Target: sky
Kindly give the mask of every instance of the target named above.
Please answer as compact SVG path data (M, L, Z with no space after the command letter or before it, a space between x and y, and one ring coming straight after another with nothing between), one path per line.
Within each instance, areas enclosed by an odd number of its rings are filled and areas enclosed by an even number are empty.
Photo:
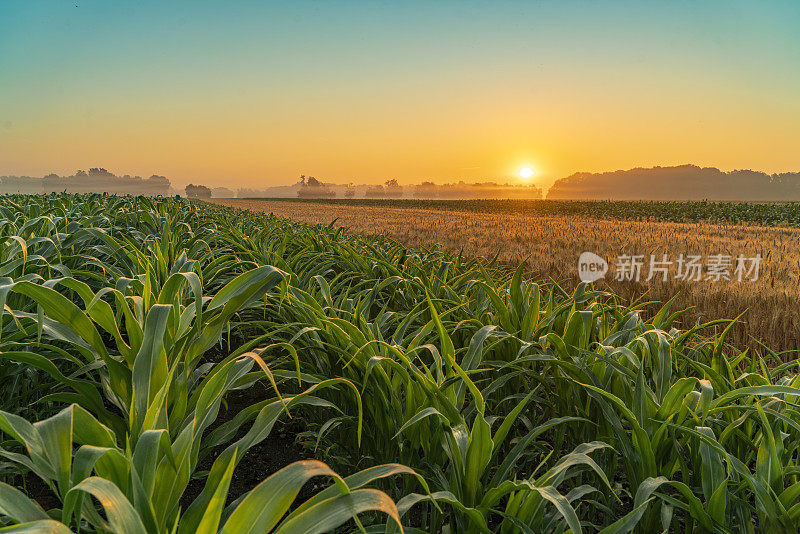
M577 171L597 172L635 167L692 163L727 170L747 168L769 172L800 171L800 2L794 1L629 1L444 1L138 2L1 0L0 5L0 175L69 174L98 165L118 174L166 175L178 186L191 182L215 186L256 188L293 183L301 173L335 183L379 183L394 177L402 183L519 180L520 168L536 170L532 183L544 186Z

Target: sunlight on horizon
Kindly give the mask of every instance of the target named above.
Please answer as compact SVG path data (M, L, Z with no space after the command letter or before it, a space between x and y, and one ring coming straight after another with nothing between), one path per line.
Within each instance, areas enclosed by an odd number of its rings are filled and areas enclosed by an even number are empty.
M6 0L0 3L0 101L12 103L0 111L0 175L70 175L80 169L102 167L121 175L164 175L180 188L189 183L258 189L292 184L308 168L324 183L382 183L392 177L402 184L496 181L545 185L575 173L689 164L726 170L749 169L773 173L800 169L797 140L800 135L800 71L796 70L800 4L786 1L769 9L748 2L652 3L536 3L516 0L500 3L473 3L459 11L449 2L358 3L244 3L236 9L202 1L188 9L177 4L146 1L125 9L97 0L74 2Z

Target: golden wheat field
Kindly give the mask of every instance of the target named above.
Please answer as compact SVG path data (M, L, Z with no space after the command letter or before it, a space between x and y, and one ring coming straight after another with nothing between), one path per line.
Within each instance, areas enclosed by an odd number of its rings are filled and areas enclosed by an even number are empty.
M645 295L645 300L665 301L676 295L675 308L693 308L683 317L683 326L715 319L742 316L740 323L733 328L727 340L738 346L758 347L757 339L775 350L798 350L800 344L800 229L765 227L733 224L687 223L603 219L566 215L518 215L466 212L451 210L361 206L273 200L213 199L215 203L256 211L271 212L278 216L309 223L330 224L369 234L387 234L408 245L427 247L437 245L462 251L466 257L492 257L499 252L499 261L513 266L525 260L530 277L542 279L552 278L567 286L577 284L577 259L582 252L590 251L608 259L612 271L620 255L641 255L646 258L640 281L615 281L612 272L596 284L597 288L608 289L631 301ZM683 281L675 279L672 270L664 282L660 273L647 283L650 254L675 260L681 255L762 256L758 280Z

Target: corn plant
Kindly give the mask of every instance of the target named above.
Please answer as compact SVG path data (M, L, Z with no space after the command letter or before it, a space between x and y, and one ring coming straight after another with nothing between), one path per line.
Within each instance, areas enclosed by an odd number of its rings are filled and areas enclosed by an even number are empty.
M14 196L0 200L0 433L0 524L19 530L153 532L322 532L348 526L366 532L485 532L511 534L538 532L796 532L800 526L800 374L797 361L764 347L764 357L727 344L733 322L720 320L679 329L684 310L673 310L674 303L628 302L591 286L527 280L525 270L440 249L411 249L387 237L359 235L333 226L308 226L272 216L177 200L89 195ZM256 445L272 439L275 428L296 430L296 442L317 458L290 464L242 492L232 483ZM32 477L40 478L59 504L44 509L27 488ZM333 483L293 505L311 477L325 477ZM623 217L632 207L611 204L602 208ZM230 412L233 393L246 400Z

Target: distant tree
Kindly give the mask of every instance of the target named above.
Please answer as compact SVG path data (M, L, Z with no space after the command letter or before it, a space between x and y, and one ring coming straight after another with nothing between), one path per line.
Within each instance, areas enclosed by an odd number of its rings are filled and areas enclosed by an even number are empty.
M223 187L212 188L212 198L233 198L235 195L231 189Z
M159 186L168 188L170 185L169 179L164 176L154 174L150 176L146 181L153 186L157 187ZM134 180L142 181L142 177L136 176Z
M385 190L383 185L376 185L374 186L368 186L364 194L365 194L365 198L381 198L385 196Z
M350 183L346 188L344 194L345 198L354 198L355 194L355 187L353 183Z
M211 198L212 194L211 189L202 185L198 185L190 184L185 187L185 193L188 198Z
M434 198L439 196L439 192L440 188L433 182L429 181L424 181L415 187L414 196L420 198Z
M97 193L147 195L163 195L169 192L170 180L163 176L152 176L145 181L139 176L132 177L129 175L117 176L103 168L95 167L89 169L88 173L83 170L75 171L72 175L60 176L55 173L50 173L40 178L23 177L23 183L0 188L2 192L43 193L67 192L72 193Z
M300 186L297 195L301 198L332 198L336 196L336 193L327 185L311 176L307 178L301 175Z
M88 174L90 176L103 176L110 177L108 176L113 176L115 175L104 168L90 168Z
M384 185L369 186L365 192L365 198L401 198L403 195L403 189L396 179L390 179L385 181Z
M403 189L398 182L397 179L390 179L385 182L386 187L384 195L389 198L401 198L403 195Z

